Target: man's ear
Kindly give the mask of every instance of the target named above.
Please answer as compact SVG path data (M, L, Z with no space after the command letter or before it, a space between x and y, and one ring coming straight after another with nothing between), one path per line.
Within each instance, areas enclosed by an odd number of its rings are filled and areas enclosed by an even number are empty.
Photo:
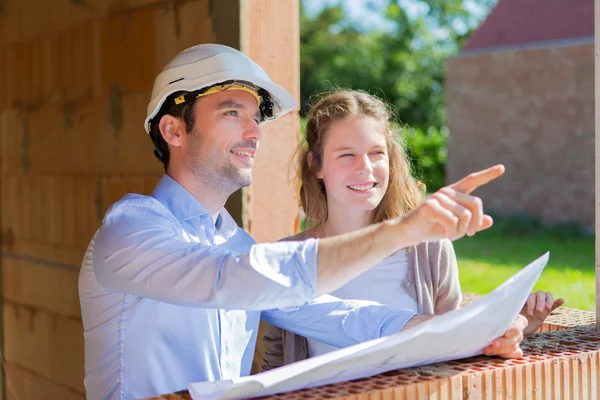
M307 154L307 160L309 165L312 166L313 164L313 153L309 151ZM322 169L319 169L316 174L317 178L319 179L323 179L323 174L321 170Z
M160 132L164 140L170 145L174 147L180 147L182 138L186 131L185 125L184 121L171 115L168 114L163 116L162 115L159 125Z

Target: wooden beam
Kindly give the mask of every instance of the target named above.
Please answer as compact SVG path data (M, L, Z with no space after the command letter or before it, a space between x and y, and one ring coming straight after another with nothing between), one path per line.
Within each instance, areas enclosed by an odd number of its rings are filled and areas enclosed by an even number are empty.
M600 0L595 0L595 67L595 212L596 227L595 231L596 235L595 250L596 278L596 328L600 331L600 55L600 29L599 25L600 21Z

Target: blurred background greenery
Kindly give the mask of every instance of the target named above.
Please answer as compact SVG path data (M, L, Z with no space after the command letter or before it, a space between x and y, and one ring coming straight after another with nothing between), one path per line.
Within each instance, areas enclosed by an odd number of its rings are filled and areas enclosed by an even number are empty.
M495 4L496 0L357 0L342 2L323 0L302 0L300 21L301 115L303 119L316 94L338 87L364 90L385 100L395 108L395 123L401 129L411 158L414 174L425 183L430 194L443 186L447 156L446 141L449 134L446 124L444 89L444 63L447 58L456 55L470 34L485 18ZM546 290L566 299L565 306L592 310L595 304L594 251L594 232L587 232L576 226L547 227L527 216L518 215L508 218L497 218L493 228L472 238L465 238L455 242L463 291L485 294L528 263L547 251L551 252L550 262L536 288Z
M457 54L470 32L475 29L494 4L493 0L422 0L400 1L395 0L336 2L301 1L300 26L301 116L305 115L315 95L336 87L364 90L385 100L396 109L396 122L405 132L404 138L409 147L415 173L428 187L431 193L443 186L446 157L446 139L447 135L444 100L444 60Z

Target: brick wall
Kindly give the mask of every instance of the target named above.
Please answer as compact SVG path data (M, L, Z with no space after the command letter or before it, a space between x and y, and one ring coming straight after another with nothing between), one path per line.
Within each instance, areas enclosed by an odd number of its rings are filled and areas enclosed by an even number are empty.
M506 174L496 182L477 191L489 209L508 215L523 212L539 218L546 224L574 222L593 229L594 220L594 44L577 45L470 55L451 59L447 63L447 111L449 127L447 181L451 182L470 172L497 163L503 163L507 169Z
M174 54L192 45L214 41L240 47L240 40L255 40L248 47L252 56L277 78L282 85L297 92L297 22L284 26L283 22L297 2L282 2L278 12L261 16L249 11L242 15L238 0L57 0L5 0L0 2L0 228L2 252L2 329L6 379L6 399L84 399L83 339L77 288L79 268L84 251L108 206L128 192L150 193L162 173L162 167L152 154L152 146L143 129L143 121L154 77ZM260 154L258 179L269 167L269 181L279 186L270 194L277 207L277 195L292 189L285 182L281 155L287 156L297 140L298 115L294 114L270 127L265 136L265 145L276 155ZM275 222L261 237L274 239L293 231L293 215ZM246 207L252 220L252 209L266 209L268 198L260 193L229 211L239 216ZM263 30L287 28L293 34L283 33L265 42L265 33L252 28L260 16ZM269 61L281 54L295 61L284 71L282 65ZM252 7L265 7L264 1L256 1ZM283 211L294 209L283 200ZM265 224L265 217L255 218L257 224Z

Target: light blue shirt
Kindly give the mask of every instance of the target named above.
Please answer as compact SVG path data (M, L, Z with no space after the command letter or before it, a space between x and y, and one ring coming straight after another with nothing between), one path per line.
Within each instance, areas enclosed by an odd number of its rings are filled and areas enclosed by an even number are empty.
M351 299L375 301L398 309L409 310L418 312L418 303L405 291L404 286L408 269L408 256L405 249L401 249L371 269L363 273L342 287L331 293L334 296L339 299ZM307 338L309 357L317 356L337 349L340 347L331 345L313 339Z
M316 300L318 240L258 244L240 228L223 208L215 222L196 199L174 180L164 175L152 196L128 195L110 207L86 252L80 274L79 289L85 340L85 385L88 399L135 399L183 389L193 382L227 379L250 374L260 317L287 330L337 346L343 347L398 332L415 312L394 310L374 302L342 301L327 295Z

